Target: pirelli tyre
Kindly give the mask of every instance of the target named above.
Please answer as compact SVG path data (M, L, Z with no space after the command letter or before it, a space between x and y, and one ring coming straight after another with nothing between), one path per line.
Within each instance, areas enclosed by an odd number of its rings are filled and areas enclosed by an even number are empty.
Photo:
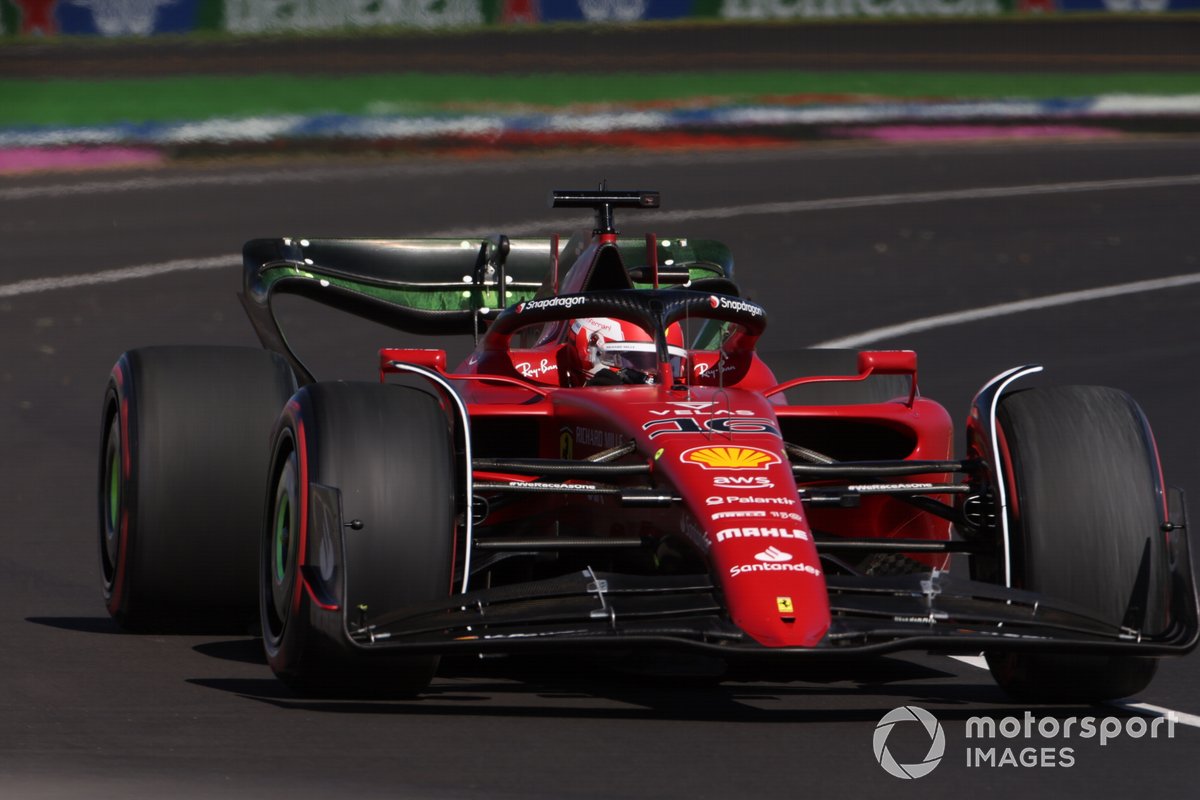
M123 628L141 632L250 632L255 622L257 542L270 448L271 426L296 386L293 375L282 357L256 348L200 346L173 346L138 349L123 353L112 370L103 402L99 473L99 550L103 594L107 610Z
M1148 635L1160 634L1169 624L1170 575L1164 523L1163 486L1150 428L1139 406L1126 393L1105 387L1070 386L1022 390L1003 398L997 411L1002 467L1007 474L1013 585L1074 603L1106 622ZM1156 668L1156 659L1121 655L1052 654L1015 651L986 653L990 670L1001 687L1014 698L1045 702L1098 701L1136 694L1150 683Z
M289 401L276 426L260 552L260 612L266 658L276 675L301 694L340 696L390 696L415 694L427 686L437 670L437 656L408 656L366 651L347 637L346 625L364 626L390 611L450 595L456 509L455 454L449 421L435 396L409 387L337 382L308 384ZM318 507L340 504L340 534L321 533Z

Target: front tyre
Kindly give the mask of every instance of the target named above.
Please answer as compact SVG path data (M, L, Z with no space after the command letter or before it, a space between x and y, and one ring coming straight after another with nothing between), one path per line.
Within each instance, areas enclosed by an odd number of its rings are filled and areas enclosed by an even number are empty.
M436 397L408 387L338 382L306 385L289 401L276 426L260 551L259 591L264 647L272 671L294 689L304 694L375 696L409 695L424 690L437 670L437 656L400 656L385 652L367 652L349 640L343 622L343 610L356 626L403 607L444 598L450 594L456 507L453 441L448 421ZM343 527L344 549L319 540L313 520L313 495L329 486L340 494ZM314 569L343 577L343 597L326 597L311 581Z
M1148 635L1160 634L1169 624L1170 575L1166 545L1162 483L1150 428L1137 404L1125 393L1105 387L1071 386L1023 390L1004 397L998 411L1002 467L1008 474L1012 585L1082 606L1104 622ZM1134 656L997 652L986 654L992 674L1003 689L1017 699L1039 701L1099 701L1132 695L1145 689L1155 673L1156 659Z

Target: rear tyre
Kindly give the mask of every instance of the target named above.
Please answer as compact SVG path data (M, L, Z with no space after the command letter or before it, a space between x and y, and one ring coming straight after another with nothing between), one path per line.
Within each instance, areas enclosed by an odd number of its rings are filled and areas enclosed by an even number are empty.
M448 421L436 397L413 388L354 383L315 383L301 389L288 404L276 427L264 527L261 535L259 597L265 652L275 674L301 694L342 696L404 696L425 689L437 670L438 656L399 656L385 652L366 652L347 638L339 605L344 602L350 624L368 624L391 611L450 595L456 508L453 441ZM317 542L310 500L314 484L339 490L344 528L344 549ZM323 573L343 576L345 596L321 600L305 573L305 565L317 566L324 557Z
M253 347L148 347L123 353L111 373L103 407L99 473L99 549L103 594L108 611L121 626L132 631L171 633L200 632L248 633L253 626L256 596L257 534L261 519L261 500L270 453L268 436L275 418L294 389L294 377L280 356Z
M1162 485L1150 429L1138 405L1125 393L1104 387L1072 386L1018 391L1002 399L998 412L1002 468L1008 473L1013 585L1079 605L1107 622L1151 635L1162 632L1168 625L1170 578L1163 523ZM986 653L992 674L1003 689L1017 699L1040 701L1099 701L1132 695L1144 689L1155 675L1156 659L1121 655L1044 654L1024 652ZM983 571L1003 577L1003 563L983 566Z

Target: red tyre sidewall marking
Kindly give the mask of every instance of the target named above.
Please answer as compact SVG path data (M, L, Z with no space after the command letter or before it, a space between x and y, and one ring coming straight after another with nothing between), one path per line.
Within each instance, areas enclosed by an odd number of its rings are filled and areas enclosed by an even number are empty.
M1153 477L1155 481L1155 489L1161 498L1162 506L1162 520L1166 522L1170 521L1170 517L1168 493L1161 464L1161 459L1154 434L1147 423L1145 427L1154 461L1155 473Z
M455 526L452 542L451 567L449 575L448 595L453 595L456 582L455 578L458 559L458 541L460 533L464 533L463 527ZM473 509L468 508L466 513L473 513Z
M316 595L309 582L305 580L303 583L305 589L311 602L323 611L339 611L339 606L335 604L328 604L321 601Z
M324 603L317 597L309 582L305 579L300 568L306 563L307 545L308 497L308 463L305 432L302 421L297 418L295 427L296 431L299 469L300 515L300 528L292 614L299 614L302 593L307 594L311 602L321 609L328 611L338 611L338 606ZM294 412L299 412L299 406L294 403L288 403Z
M1017 495L1013 460L1006 436L1002 428L997 427L997 437L1002 463L1001 467L1004 473L1004 480L1008 490L1006 499L1014 521L1020 521L1020 507Z
M305 563L307 548L308 492L308 462L305 433L302 419L297 419L295 428L297 436L297 448L300 474L299 479L300 530L296 562L295 588L293 593L292 616L299 614L303 594L309 590L304 580L301 568Z
M1001 425L996 425L996 438L1001 460L1000 468L1003 472L1004 483L1007 488L1006 499L1010 519L1009 530L1009 555L1010 561L1015 561L1017 544L1024 548L1023 538L1017 542L1014 529L1019 525L1021 517L1013 461L1005 433ZM1010 568L1012 583L1015 588L1024 588L1024 575L1018 575L1016 570ZM1024 554L1022 549L1021 564L1024 568Z

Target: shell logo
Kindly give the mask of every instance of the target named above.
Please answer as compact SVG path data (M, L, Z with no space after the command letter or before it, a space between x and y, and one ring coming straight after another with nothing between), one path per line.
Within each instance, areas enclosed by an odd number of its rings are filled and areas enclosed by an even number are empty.
M764 470L773 465L781 463L780 456L765 450L751 447L699 447L685 451L680 457L683 463L697 464L706 470Z

